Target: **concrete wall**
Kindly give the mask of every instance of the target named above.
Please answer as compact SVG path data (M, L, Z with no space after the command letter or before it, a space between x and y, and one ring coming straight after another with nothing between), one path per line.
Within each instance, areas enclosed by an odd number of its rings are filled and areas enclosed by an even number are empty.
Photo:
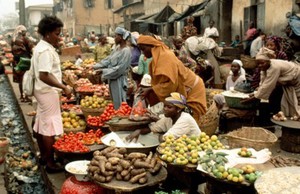
M250 6L250 0L233 0L232 13L232 21L231 25L232 33L232 38L233 40L235 35L240 35L240 28L242 28L242 36L244 36L244 34L247 29L245 30L243 26L244 14L244 7L246 7ZM242 25L240 25L240 21L242 21Z

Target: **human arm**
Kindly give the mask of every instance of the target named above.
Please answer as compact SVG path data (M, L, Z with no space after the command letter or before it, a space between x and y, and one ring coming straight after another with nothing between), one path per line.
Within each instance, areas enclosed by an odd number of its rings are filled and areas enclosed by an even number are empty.
M134 132L127 136L125 138L126 141L130 142L135 139L136 142L137 140L138 139L140 134L147 134L151 132L150 128L145 128L143 129L138 129L134 131Z
M71 98L72 91L65 85L59 82L53 74L48 72L39 72L39 79L48 85L54 87L62 89L65 94L66 94L67 98Z
M156 77L157 81L155 82L158 84L153 85L152 88L155 93L160 100L161 101L162 101L167 97L168 97L170 93L176 91L178 86L178 79L175 80L175 83L172 82L170 78L164 75L157 75Z

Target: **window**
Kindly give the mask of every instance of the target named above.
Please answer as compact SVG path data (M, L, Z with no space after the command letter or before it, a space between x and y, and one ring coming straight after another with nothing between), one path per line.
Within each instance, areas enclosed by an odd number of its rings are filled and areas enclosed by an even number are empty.
M85 2L85 7L88 8L94 7L94 1L92 0L85 0L84 4Z
M113 0L105 0L105 8L110 9L114 8L113 7Z
M129 4L138 2L142 2L142 0L122 0L122 5L124 6Z

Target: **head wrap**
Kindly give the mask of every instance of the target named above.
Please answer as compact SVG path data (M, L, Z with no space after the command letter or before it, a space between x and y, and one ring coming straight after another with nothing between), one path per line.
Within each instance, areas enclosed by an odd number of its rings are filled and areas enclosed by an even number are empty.
M13 33L13 37L12 40L15 41L15 40L22 31L27 31L26 27L23 25L18 25L15 29Z
M243 64L241 60L235 59L232 61L232 64L238 64L240 67L240 75L245 76L246 74L244 67L243 69L242 66L243 68ZM233 73L230 69L229 75L233 75Z
M270 60L270 58L274 58L275 55L275 51L269 49L265 47L262 47L259 51L256 56L256 60Z
M131 37L131 33L123 28L122 27L118 27L115 29L115 33L121 35L123 40L127 40L129 38L131 39L131 43L134 45L138 45L137 44L134 38Z
M143 78L142 76L141 85L143 86L150 87L151 85L151 76L148 74L144 74Z
M172 92L170 95L170 97L168 97L164 100L171 103L181 109L185 109L186 107L186 98L182 95L176 92Z

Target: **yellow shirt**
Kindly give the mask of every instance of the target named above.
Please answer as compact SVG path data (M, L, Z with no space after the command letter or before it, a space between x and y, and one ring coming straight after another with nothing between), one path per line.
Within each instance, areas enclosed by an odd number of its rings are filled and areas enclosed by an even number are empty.
M94 51L94 56L95 62L99 62L103 59L107 57L111 52L111 48L109 44L104 44L106 45L96 45Z

